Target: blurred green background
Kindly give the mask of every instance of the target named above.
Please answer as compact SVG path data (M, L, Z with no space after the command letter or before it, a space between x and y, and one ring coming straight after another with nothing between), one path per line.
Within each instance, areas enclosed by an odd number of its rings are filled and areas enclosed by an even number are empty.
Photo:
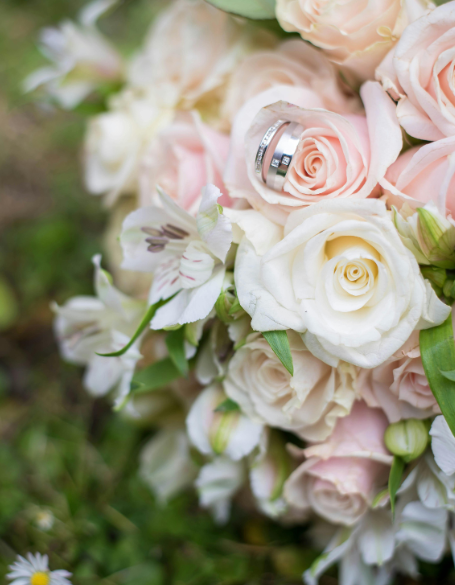
M92 255L100 250L106 219L100 200L85 193L81 182L80 147L85 125L83 115L42 109L20 90L23 77L45 62L36 47L39 29L76 15L83 2L76 0L1 0L0 5L0 275L0 583L15 555L38 551L49 554L51 569L63 568L73 572L74 585L212 585L216 584L271 585L301 583L301 574L316 555L304 542L303 528L287 529L235 507L229 526L219 528L207 513L199 510L194 492L178 498L165 507L158 506L149 490L137 476L137 454L150 433L114 415L107 400L93 400L81 387L81 370L60 361L52 332L51 300L62 302L72 295L92 293ZM165 2L149 0L125 0L103 24L104 32L113 38L126 55L137 48L154 14ZM424 583L454 583L449 561L438 568L426 567ZM335 572L321 580L321 585L336 585Z

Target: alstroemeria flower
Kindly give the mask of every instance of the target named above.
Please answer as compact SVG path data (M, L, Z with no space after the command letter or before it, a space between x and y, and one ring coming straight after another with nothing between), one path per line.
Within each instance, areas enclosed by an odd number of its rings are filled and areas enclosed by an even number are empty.
M92 395L102 396L118 385L118 401L128 394L131 380L137 362L141 357L139 351L140 339L121 357L102 357L97 353L110 353L118 350L126 345L138 327L145 310L145 302L134 299L122 293L112 285L110 275L101 268L101 256L97 255L92 259L95 266L94 286L97 296L80 296L70 299L62 306L53 305L57 315L54 326L61 353L64 359L72 363L87 366L83 384Z
M217 201L221 194L219 189L210 184L203 188L201 204L196 219L179 207L170 197L160 190L159 194L161 207L150 206L136 210L125 219L120 240L124 254L123 269L155 273L149 297L150 305L162 300L173 298L157 311L151 323L152 330L194 322L205 318L211 311L221 291L226 268L225 263L232 241L232 229L230 220L223 214Z
M62 108L69 109L74 108L90 94L98 86L104 83L121 81L123 74L123 62L121 57L115 49L96 28L96 21L105 12L115 4L117 0L97 0L84 7L79 16L79 22L65 21L57 28L48 27L42 30L40 41L40 51L51 61L52 65L41 68L29 75L24 83L25 91L31 91L43 86L49 95L57 101Z

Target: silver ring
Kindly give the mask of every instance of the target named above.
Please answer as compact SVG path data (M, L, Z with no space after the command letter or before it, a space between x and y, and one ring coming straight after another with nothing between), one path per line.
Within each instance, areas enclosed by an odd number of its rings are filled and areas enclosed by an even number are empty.
M301 134L304 128L299 124L295 122L290 122L280 138L277 145L267 172L266 182L267 186L276 191L281 191L284 185L286 177L288 171L293 157L297 149Z
M289 122L284 120L280 119L271 126L267 130L262 139L257 152L255 160L255 167L256 173L262 175L263 163L265 155L270 144L273 138L281 127L285 124L289 124Z

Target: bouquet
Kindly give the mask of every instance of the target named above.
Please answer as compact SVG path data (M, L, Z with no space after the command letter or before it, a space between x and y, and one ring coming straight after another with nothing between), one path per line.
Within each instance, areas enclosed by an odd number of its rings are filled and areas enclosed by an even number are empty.
M114 412L155 429L140 455L139 472L161 503L191 486L219 523L228 521L232 499L283 523L304 525L321 554L303 576L306 585L314 585L329 567L338 563L341 585L389 584L399 574L418 576L420 561L437 563L455 547L455 349L452 320L455 287L455 1L437 7L426 0L354 0L350 3L295 0L173 0L159 13L137 53L125 58L100 31L99 21L117 8L116 0L98 0L84 7L79 20L42 31L42 51L52 64L33 73L25 82L26 90L38 90L47 105L90 112L83 151L84 182L89 193L100 197L109 214L103 254L94 257L94 296L74 297L55 309L55 333L64 359L85 367L84 386L93 396L110 395Z

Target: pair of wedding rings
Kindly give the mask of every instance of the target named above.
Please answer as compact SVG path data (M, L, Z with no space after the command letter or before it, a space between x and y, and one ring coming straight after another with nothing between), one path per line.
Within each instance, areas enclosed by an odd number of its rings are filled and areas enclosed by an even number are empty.
M288 171L293 157L296 151L303 128L300 124L280 119L268 128L262 139L258 148L255 160L255 170L265 184L270 188L276 191L281 191L284 185L286 177ZM268 169L263 168L269 149L274 141L276 144ZM278 142L273 139L282 132Z

